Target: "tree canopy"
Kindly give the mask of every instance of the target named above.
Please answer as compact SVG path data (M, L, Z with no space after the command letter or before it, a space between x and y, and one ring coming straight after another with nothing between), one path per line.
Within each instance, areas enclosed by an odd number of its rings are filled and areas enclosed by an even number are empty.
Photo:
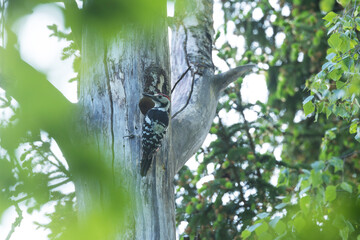
M230 66L253 62L258 63L258 74L265 74L269 95L267 102L246 102L242 97L243 78L241 78L225 91L210 133L216 139L197 153L196 161L200 164L196 172L184 167L177 179L177 222L186 225L185 233L192 238L205 239L355 239L360 237L359 220L360 207L359 196L359 130L358 126L359 106L359 20L359 5L354 1L305 1L264 1L220 1L224 14L224 24L219 28L216 37L223 34L241 36L245 41L245 50L235 46L228 40L217 50L217 56ZM238 116L241 120L232 124L223 123L224 111L231 116ZM256 120L247 120L248 112L256 113ZM229 25L235 25L233 32L228 33ZM275 156L280 147L282 156Z

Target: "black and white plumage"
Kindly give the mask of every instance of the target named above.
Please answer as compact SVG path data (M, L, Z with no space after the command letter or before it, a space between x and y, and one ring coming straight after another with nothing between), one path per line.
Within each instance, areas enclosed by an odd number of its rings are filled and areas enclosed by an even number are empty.
M146 113L142 131L142 142L143 156L141 162L141 170L140 172L142 176L145 176L152 162L154 156L157 150L161 146L161 142L163 138L169 123L169 119L168 110L170 106L170 101L169 97L163 94L156 94L152 95L144 93L143 95L151 98L154 102L155 106Z

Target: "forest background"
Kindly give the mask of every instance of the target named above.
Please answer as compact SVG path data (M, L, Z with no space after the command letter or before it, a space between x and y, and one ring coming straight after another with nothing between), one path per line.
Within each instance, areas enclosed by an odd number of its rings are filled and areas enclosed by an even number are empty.
M360 239L360 221L359 148L360 134L359 115L360 73L359 68L360 40L360 7L356 0L321 0L237 1L217 1L223 12L223 22L215 31L214 58L218 58L218 71L249 63L257 63L256 73L265 76L268 94L267 100L254 102L244 99L245 80L240 78L224 91L217 109L216 117L210 131L211 142L198 151L190 166L185 166L175 178L177 222L181 238L219 239ZM23 210L31 213L50 203L54 206L47 223L37 223L40 228L47 229L49 239L59 239L70 229L75 217L75 194L59 190L59 186L71 182L67 167L54 150L52 141L42 132L41 137L25 136L18 127L18 104L5 92L1 92L1 107L5 113L1 120L0 214L10 208L18 214L10 229L9 237L20 224ZM63 59L72 58L75 73L79 71L80 56L72 34L62 31L55 25L51 25L52 36L68 42L63 51ZM14 23L42 2L35 2L20 9ZM54 158L60 168L56 174L49 174L49 164ZM11 149L17 149L18 154L10 155ZM64 15L65 23L71 20ZM78 81L75 76L70 82ZM229 117L238 121L228 121Z

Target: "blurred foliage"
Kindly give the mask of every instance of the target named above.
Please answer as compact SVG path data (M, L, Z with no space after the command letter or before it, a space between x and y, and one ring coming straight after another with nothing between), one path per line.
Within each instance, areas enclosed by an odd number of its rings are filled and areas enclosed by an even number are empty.
M275 1L224 0L220 1L224 13L224 23L216 35L217 40L224 34L244 36L245 47L236 47L227 40L215 52L230 67L251 62L258 63L260 73L266 75L269 97L266 103L259 102L253 103L244 101L241 94L243 79L239 79L224 92L210 134L215 139L209 146L197 152L196 159L199 166L195 172L184 166L176 180L177 224L187 223L185 233L193 239L296 239L359 239L360 230L359 175L359 142L360 130L358 117L359 105L359 4L354 0L283 0ZM34 104L29 85L23 84L18 98L10 90L0 94L0 107L5 116L0 123L0 216L9 208L14 209L18 215L9 234L21 223L22 211L34 212L51 203L55 210L48 214L50 220L48 224L37 223L39 227L50 229L49 239L102 239L114 229L124 213L120 207L127 201L119 189L105 211L93 213L82 226L78 226L74 192L64 193L60 187L74 180L65 161L53 152L51 135L40 130L35 116L53 115L53 109L63 108L67 111L68 106L54 105L50 108L46 99L54 96L53 92L47 92L40 104ZM106 1L98 1L79 9L74 1L65 1L63 9L66 26L71 28L71 33L60 32L56 25L49 26L53 36L67 40L70 44L63 50L63 59L75 56L74 70L79 72L80 62L81 32L79 28L83 21L90 22L96 31L106 36L111 36L121 30L123 21L138 21L145 24L163 1ZM15 33L11 32L10 26L22 17L30 14L37 5L48 1L11 0L1 7L8 7L7 52L1 50L1 67L8 63L11 67L0 72L0 82L6 82L8 76L13 75L18 79L32 80L46 77L20 61ZM71 149L89 162L80 162L72 168L80 172L87 165L89 177L96 173L106 182L107 170L95 163L90 150L84 158L80 142L77 149ZM222 118L228 114L238 117L239 121L229 124ZM67 129L66 125L52 133L61 135ZM60 117L54 115L55 123L62 122L68 115ZM256 120L247 120L247 112L257 116ZM146 5L145 11L139 11L138 4ZM123 19L112 26L114 17ZM281 160L274 155L281 150ZM109 5L113 6L110 14L107 10ZM40 89L48 86L36 85Z
M316 106L316 119L320 113L325 113L327 118L332 114L343 119L351 122L349 130L350 134L355 134L355 139L360 142L360 128L357 127L359 121L358 117L360 105L358 100L360 93L360 74L359 70L360 62L359 58L360 48L360 16L360 6L355 6L348 3L347 7L340 15L330 11L324 18L326 22L329 48L328 49L325 63L324 63L320 72L312 77L309 81L308 87L311 91L311 95L303 101L305 114L306 115L313 113L315 109L314 102Z
M224 14L224 22L214 39L220 39L225 33L226 41L216 50L218 56L230 67L251 62L258 63L259 74L265 74L269 93L268 102L249 103L243 100L241 94L242 82L241 78L226 90L220 102L215 120L210 132L213 142L196 154L196 161L199 165L197 170L193 171L186 167L181 170L176 181L177 225L186 226L182 239L201 239L360 239L360 192L359 177L360 171L358 138L360 129L358 125L359 99L359 3L355 1L316 0L242 1L220 1ZM238 47L229 40L228 35L242 36L245 41L245 48ZM224 119L230 116L239 120L227 125ZM256 120L249 121L246 116L250 113L257 116Z
M47 79L45 74L40 72L22 60L19 51L18 34L14 28L14 24L21 24L21 18L31 14L39 4L53 4L54 1L39 0L35 1L13 0L1 0L0 5L0 29L1 33L0 52L0 190L0 217L6 212L17 216L6 238L10 240L12 235L24 217L24 212L31 214L35 211L46 212L47 218L35 223L40 228L48 230L48 239L104 239L111 238L125 230L133 227L131 222L124 223L126 210L132 209L131 194L125 195L122 186L114 186L111 170L98 160L105 157L98 151L98 147L93 147L93 141L80 133L73 121L79 117L77 107L69 102ZM73 69L79 74L80 65L81 31L79 27L87 17L84 10L79 9L75 1L65 1L62 5L54 4L64 12L65 26L71 28L72 32L63 32L55 25L47 26L53 33L48 37L54 37L68 41L68 46L63 49L62 59L74 57ZM84 218L78 211L78 200L74 190L74 182L80 179L94 185L87 191L89 200L92 193L98 194L101 187L102 207L99 202L93 203L91 212L78 225L78 218ZM78 81L79 76L68 81ZM110 24L105 25L110 28Z

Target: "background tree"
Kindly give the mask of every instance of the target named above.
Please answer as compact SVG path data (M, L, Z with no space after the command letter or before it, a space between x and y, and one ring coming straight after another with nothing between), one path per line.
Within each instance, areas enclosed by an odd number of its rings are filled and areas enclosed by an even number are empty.
M217 37L223 34L241 36L245 39L245 49L237 48L228 40L218 49L218 54L228 65L258 62L259 72L265 74L269 93L268 101L252 103L244 101L241 94L243 79L239 79L230 87L226 89L218 107L217 115L210 132L216 139L207 147L198 152L196 159L200 165L196 172L184 167L177 180L177 223L187 224L185 231L191 238L212 239L359 239L359 156L358 130L359 96L358 88L359 20L359 4L355 1L220 1L224 14L224 25L218 30ZM239 116L241 120L232 124L224 124L224 110L233 116ZM247 116L249 112L256 113L258 119L249 121ZM228 32L231 25L235 25L234 32ZM280 147L282 156L275 156Z

